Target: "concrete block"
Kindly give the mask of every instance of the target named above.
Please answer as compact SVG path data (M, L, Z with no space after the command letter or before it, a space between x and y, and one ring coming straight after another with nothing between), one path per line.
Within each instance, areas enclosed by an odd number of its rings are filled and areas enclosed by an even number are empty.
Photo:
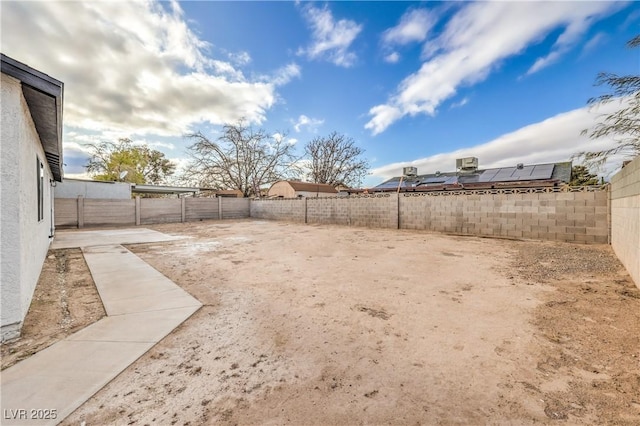
M575 242L582 243L595 243L596 241L595 236L593 235L580 234L576 234L575 238Z
M582 226L576 226L572 227L566 227L566 232L568 233L572 233L577 235L580 234L586 234L586 228Z

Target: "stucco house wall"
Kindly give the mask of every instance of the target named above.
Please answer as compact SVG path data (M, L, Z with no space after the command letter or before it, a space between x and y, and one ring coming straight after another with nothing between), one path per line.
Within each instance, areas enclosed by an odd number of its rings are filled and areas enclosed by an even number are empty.
M269 188L268 197L274 198L276 197L280 198L315 197L329 197L338 195L338 191L330 185L295 181L278 181Z
M273 197L291 198L295 198L296 196L295 190L291 186L287 181L280 181L273 184L269 190L268 196Z
M57 178L54 174L49 163L54 157L46 155L43 143L23 91L23 83L17 79L5 74L5 57L3 57L0 91L1 118L0 179L0 284L1 288L0 323L1 340L4 341L19 336L22 323L27 312L53 235L53 195L51 183ZM42 164L42 217L39 217L39 205L38 182L40 178L39 164Z
M55 198L77 198L81 196L88 199L131 199L131 184L124 182L105 182L85 180L75 179L65 179L54 187L54 194Z

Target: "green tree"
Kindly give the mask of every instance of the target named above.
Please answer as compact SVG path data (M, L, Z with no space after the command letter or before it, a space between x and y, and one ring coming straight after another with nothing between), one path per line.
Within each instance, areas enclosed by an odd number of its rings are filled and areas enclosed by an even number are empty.
M595 174L590 173L588 167L584 165L577 165L572 167L571 174L571 179L568 185L574 186L597 185L601 182Z
M602 72L596 77L596 85L609 86L610 92L587 100L589 105L593 107L603 106L617 101L621 107L614 112L600 117L600 121L591 128L583 130L582 134L594 139L610 136L617 142L615 147L599 151L586 151L577 153L574 157L579 158L584 158L586 164L600 166L611 156L615 154L622 154L629 157L640 156L640 75L626 75L620 76L612 73ZM640 34L631 39L626 45L631 48L640 47Z
M191 160L184 172L183 181L195 183L201 186L217 189L239 189L245 197L260 195L260 188L275 181L296 176L299 172L296 166L297 159L294 155L294 146L286 140L286 136L280 133L272 135L261 129L255 130L241 119L235 124L225 124L217 140L211 140L199 132L185 136L195 141L188 149Z
M334 131L325 137L316 137L305 145L305 155L309 161L307 167L307 179L313 182L334 185L359 186L369 170L368 162L361 157L364 150L355 145L355 141L351 138L345 136Z
M145 146L135 145L129 138L120 138L117 143L103 142L91 145L92 153L88 163L85 167L93 179L103 181L122 181L139 184L161 184L175 172L176 165L165 157L164 153Z

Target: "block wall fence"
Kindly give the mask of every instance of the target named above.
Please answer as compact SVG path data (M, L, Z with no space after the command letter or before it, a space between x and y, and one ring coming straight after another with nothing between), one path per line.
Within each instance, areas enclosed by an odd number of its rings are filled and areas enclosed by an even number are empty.
M614 251L626 268L638 287L640 288L640 156L625 167L611 179L611 244Z
M133 199L91 199L79 197L77 198L55 198L55 226L59 228L66 228L70 227L79 228L97 226L114 226L141 225L163 223L196 221L208 219L233 219L249 217L249 198L228 198L224 197L214 198L143 198L137 197Z
M260 200L252 200L250 207L250 217L266 219L281 219L304 223L331 224L380 228L413 229L447 233L585 243L609 243L609 195L606 186L592 187L572 188L562 192L548 192L542 189L462 191L423 193L407 193L344 197Z
M154 199L138 198L129 200L73 198L69 199L55 198L55 227L69 227L141 225L170 222L248 218L279 220L313 224L329 224L375 228L412 229L455 234L530 239L579 243L609 243L636 283L640 288L640 158L636 158L612 178L609 185L586 187L484 190L422 193L379 194L343 197L282 199L209 198Z

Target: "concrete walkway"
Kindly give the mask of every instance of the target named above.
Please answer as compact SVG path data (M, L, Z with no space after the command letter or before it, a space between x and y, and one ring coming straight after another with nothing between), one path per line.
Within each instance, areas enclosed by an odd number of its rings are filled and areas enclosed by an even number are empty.
M200 303L170 280L118 243L136 243L166 241L178 238L145 229L57 233L52 248L81 247L106 311L106 317L6 370L1 372L1 425L42 425L57 424L200 308ZM48 414L50 419L37 419Z

